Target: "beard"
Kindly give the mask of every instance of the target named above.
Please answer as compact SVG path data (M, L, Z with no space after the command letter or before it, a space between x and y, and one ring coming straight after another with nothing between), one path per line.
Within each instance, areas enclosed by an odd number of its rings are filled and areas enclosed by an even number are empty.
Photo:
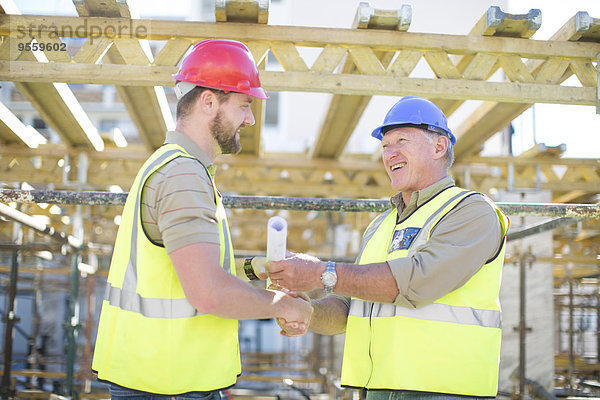
M210 130L213 137L219 145L222 154L236 154L240 152L242 148L238 137L236 134L237 130L243 128L244 124L241 124L237 129L233 127L231 123L225 122L221 111L219 110L210 125Z

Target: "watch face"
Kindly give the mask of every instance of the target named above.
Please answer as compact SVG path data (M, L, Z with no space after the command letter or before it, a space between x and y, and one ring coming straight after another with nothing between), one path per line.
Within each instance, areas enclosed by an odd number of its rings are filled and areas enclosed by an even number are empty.
M336 275L334 273L330 272L326 272L322 274L322 280L324 285L327 286L332 286L336 283L337 279Z

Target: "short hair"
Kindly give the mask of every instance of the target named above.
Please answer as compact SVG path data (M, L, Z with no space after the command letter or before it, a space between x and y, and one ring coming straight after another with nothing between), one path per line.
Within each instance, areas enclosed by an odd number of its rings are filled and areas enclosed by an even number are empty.
M454 157L453 146L451 141L449 137L444 133L440 133L426 129L420 128L421 131L426 138L432 142L435 138L439 136L445 136L448 140L448 147L446 152L443 157L445 162L446 169L449 170L452 165L454 161Z
M176 120L182 119L186 117L190 114L191 110L197 99L204 90L209 90L215 94L217 98L220 103L224 103L228 101L230 92L225 92L221 90L217 89L209 88L201 86L196 86L178 100L176 110Z

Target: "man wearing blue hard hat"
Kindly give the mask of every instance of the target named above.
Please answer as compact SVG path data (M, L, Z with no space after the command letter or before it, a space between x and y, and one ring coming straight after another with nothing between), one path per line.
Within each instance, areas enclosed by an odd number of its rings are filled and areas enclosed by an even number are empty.
M322 288L331 295L312 301L315 309L309 329L324 334L346 333L341 382L345 386L367 389L367 400L392 399L441 399L459 397L495 397L497 393L501 332L501 313L498 301L508 221L499 209L484 195L457 187L448 172L453 160L453 149L456 139L449 128L444 114L432 101L417 97L404 97L392 107L381 124L371 134L382 143L382 160L393 187L398 193L391 198L392 207L376 217L365 231L355 265L328 262L303 254L297 254L269 265L270 278L283 287L297 291L306 291Z

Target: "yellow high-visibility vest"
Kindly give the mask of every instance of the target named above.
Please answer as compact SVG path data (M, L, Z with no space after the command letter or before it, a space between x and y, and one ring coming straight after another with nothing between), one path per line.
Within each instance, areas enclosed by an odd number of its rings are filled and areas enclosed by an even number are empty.
M506 238L498 253L461 287L430 304L416 309L385 303L370 302L352 297L348 318L341 381L342 385L372 389L423 391L474 396L497 396L501 332L501 314L499 294ZM359 264L375 263L413 255L419 247L429 239L430 233L439 221L465 198L476 193L450 186L421 206L405 220L397 224L397 209L388 210L378 216L365 231L359 256ZM505 237L508 227L508 220L500 210L490 201L496 212Z
M241 371L238 340L238 321L201 313L188 302L175 270L164 247L152 243L143 231L141 220L141 201L144 182L163 165L177 157L193 157L177 144L166 144L153 153L138 173L132 186L125 205L113 253L99 324L92 369L98 373L98 378L129 388L159 394L179 394L191 391L209 391L228 387L234 384ZM216 217L219 226L221 267L229 273L235 274L234 256L225 212L220 196L211 177L216 201Z

